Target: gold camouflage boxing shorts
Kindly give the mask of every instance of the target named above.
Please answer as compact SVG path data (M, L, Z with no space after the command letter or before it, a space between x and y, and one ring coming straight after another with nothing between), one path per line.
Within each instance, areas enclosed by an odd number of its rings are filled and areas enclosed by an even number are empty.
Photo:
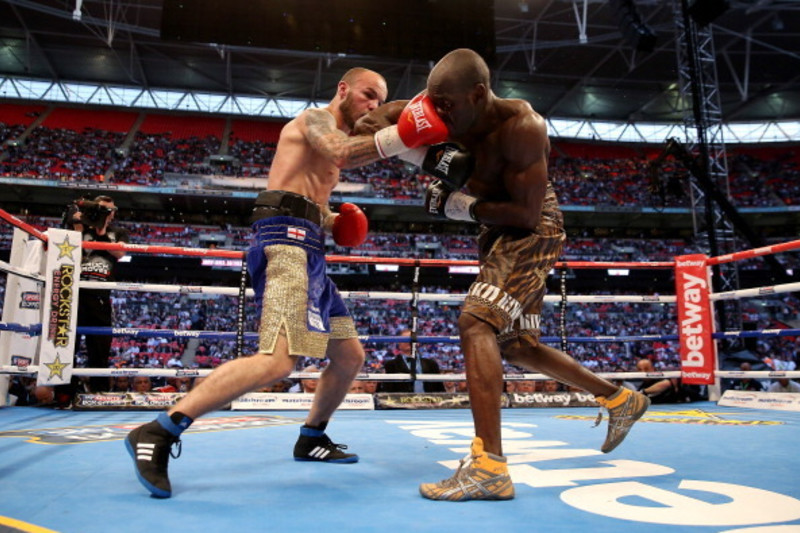
M480 270L477 278L468 291L462 310L491 325L496 331L501 350L517 342L535 346L539 343L541 314L546 288L546 278L561 254L566 237L563 228L563 217L557 203L552 187L548 185L540 223L535 232L503 227L483 227L478 239Z

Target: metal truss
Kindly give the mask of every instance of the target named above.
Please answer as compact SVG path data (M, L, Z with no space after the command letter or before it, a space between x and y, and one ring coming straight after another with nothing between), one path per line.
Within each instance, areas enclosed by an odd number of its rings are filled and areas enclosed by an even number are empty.
M707 174L712 185L726 196L731 197L724 139L720 95L717 77L713 37L711 26L700 27L687 14L687 0L672 0L675 22L675 33L680 93L687 104L684 109L685 142L687 148ZM704 190L694 177L690 181L691 203L696 241L698 245L704 241L708 243L708 252L712 255L722 255L737 251L734 226L721 209ZM729 300L725 302L718 302L717 312L719 330L740 330L742 326L741 306L738 300ZM738 266L733 262L715 266L714 271L714 288L715 292L737 290L739 286Z

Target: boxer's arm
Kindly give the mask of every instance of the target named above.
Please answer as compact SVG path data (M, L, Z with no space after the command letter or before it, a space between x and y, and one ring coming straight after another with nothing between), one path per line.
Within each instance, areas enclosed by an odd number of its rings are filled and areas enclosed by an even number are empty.
M358 167L399 154L423 145L443 142L448 136L447 128L436 112L428 97L421 93L400 111L398 124L387 127L372 135L349 136L337 127L334 117L328 111L317 109L307 110L302 116L302 123L306 137L313 148L328 159L339 168L351 168Z
M355 135L371 135L380 130L392 125L396 124L400 114L409 101L407 100L399 100L385 103L358 120L355 125L352 133Z
M328 112L322 109L309 109L303 113L302 122L305 136L314 150L332 162L339 168L356 168L382 159L379 154L372 135L349 136L337 127L334 117Z
M511 200L503 202L481 201L475 206L474 213L478 221L488 224L517 227L534 231L539 223L544 199L547 187L547 169L549 153L549 144L545 120L537 114L531 113L513 120L503 126L500 137L500 145L506 165L502 178Z
M326 204L320 207L323 221L322 226L324 230L328 231L332 228L334 220L338 214L333 211L329 204Z
M663 379L646 388L641 391L648 396L655 396L659 394L663 393L672 388L674 388L673 382L669 379Z
M453 143L442 143L437 145L420 147L398 155L399 158L421 168L427 173L440 180L452 188L459 188L466 182L474 167L474 160L470 153ZM353 131L354 135L371 134L396 124L401 114L410 100L400 100L387 103L377 108L357 121ZM441 159L447 154L445 164L440 166Z

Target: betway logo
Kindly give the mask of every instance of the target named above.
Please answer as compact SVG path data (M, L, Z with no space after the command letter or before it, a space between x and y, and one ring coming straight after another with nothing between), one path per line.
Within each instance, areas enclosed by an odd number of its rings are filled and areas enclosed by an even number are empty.
M683 261L679 261L677 262L677 266L681 267L690 266L696 266L700 267L705 266L705 261L703 260L685 260Z
M697 304L702 301L703 291L707 290L707 282L703 279L684 272L682 278L683 300L685 312L685 317L681 322L681 332L684 337L684 343L689 352L686 358L682 363L684 367L704 367L704 355L702 351L704 347L703 307Z
M708 372L686 371L688 372L682 372L682 378L700 378L704 380L708 380L712 378L712 374Z

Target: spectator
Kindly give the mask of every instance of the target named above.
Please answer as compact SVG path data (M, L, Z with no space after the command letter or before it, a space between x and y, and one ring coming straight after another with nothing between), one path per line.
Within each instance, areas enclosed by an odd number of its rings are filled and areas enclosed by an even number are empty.
M397 343L396 356L384 363L384 370L386 374L401 373L412 373L412 368L416 368L416 373L435 374L440 373L439 364L433 359L419 356L415 359L412 355L411 343ZM446 392L443 382L424 382L416 380L412 382L382 382L380 386L380 392ZM399 336L410 337L412 331L405 329L400 332Z
M130 383L130 378L127 376L117 376L112 378L111 379L112 383L109 390L112 392L126 392L130 391L131 384Z
M640 384L638 390L645 394L650 398L652 403L679 403L687 400L681 389L681 381L677 378L665 378L657 379L645 378ZM637 362L637 371L649 373L655 372L655 368L649 359L644 358Z
M557 381L553 379L548 379L543 382L543 392L557 392L561 391L561 384Z
M138 393L144 393L152 391L152 382L150 376L135 376L133 380L132 391Z
M64 223L67 228L81 231L83 242L103 242L107 243L128 242L128 232L113 224L117 208L112 197L100 195L90 202L80 201L68 208ZM77 327L113 327L112 312L111 291L104 289L84 289L79 292ZM81 281L113 281L115 264L125 255L125 251L84 250L81 265ZM86 335L85 339L88 367L93 368L108 368L112 339L111 335ZM108 389L108 377L93 377L89 379L90 392L99 392Z
M768 392L785 393L800 393L800 384L794 381L787 378L779 378L768 387Z
M742 377L738 382L733 385L733 390L750 391L763 391L763 387L761 383L757 380L752 379L747 377ZM751 371L752 368L750 363L746 362L742 362L740 365L740 370L747 372Z
M516 382L516 388L515 392L524 394L528 394L536 392L536 382L532 380L522 380Z
M304 393L311 394L315 394L318 384L318 379L305 378L300 380L300 390ZM307 365L303 370L303 372L310 373L319 373L319 368L315 365Z
M367 392L366 387L364 381L354 380L351 385L348 393L353 394L362 394Z

